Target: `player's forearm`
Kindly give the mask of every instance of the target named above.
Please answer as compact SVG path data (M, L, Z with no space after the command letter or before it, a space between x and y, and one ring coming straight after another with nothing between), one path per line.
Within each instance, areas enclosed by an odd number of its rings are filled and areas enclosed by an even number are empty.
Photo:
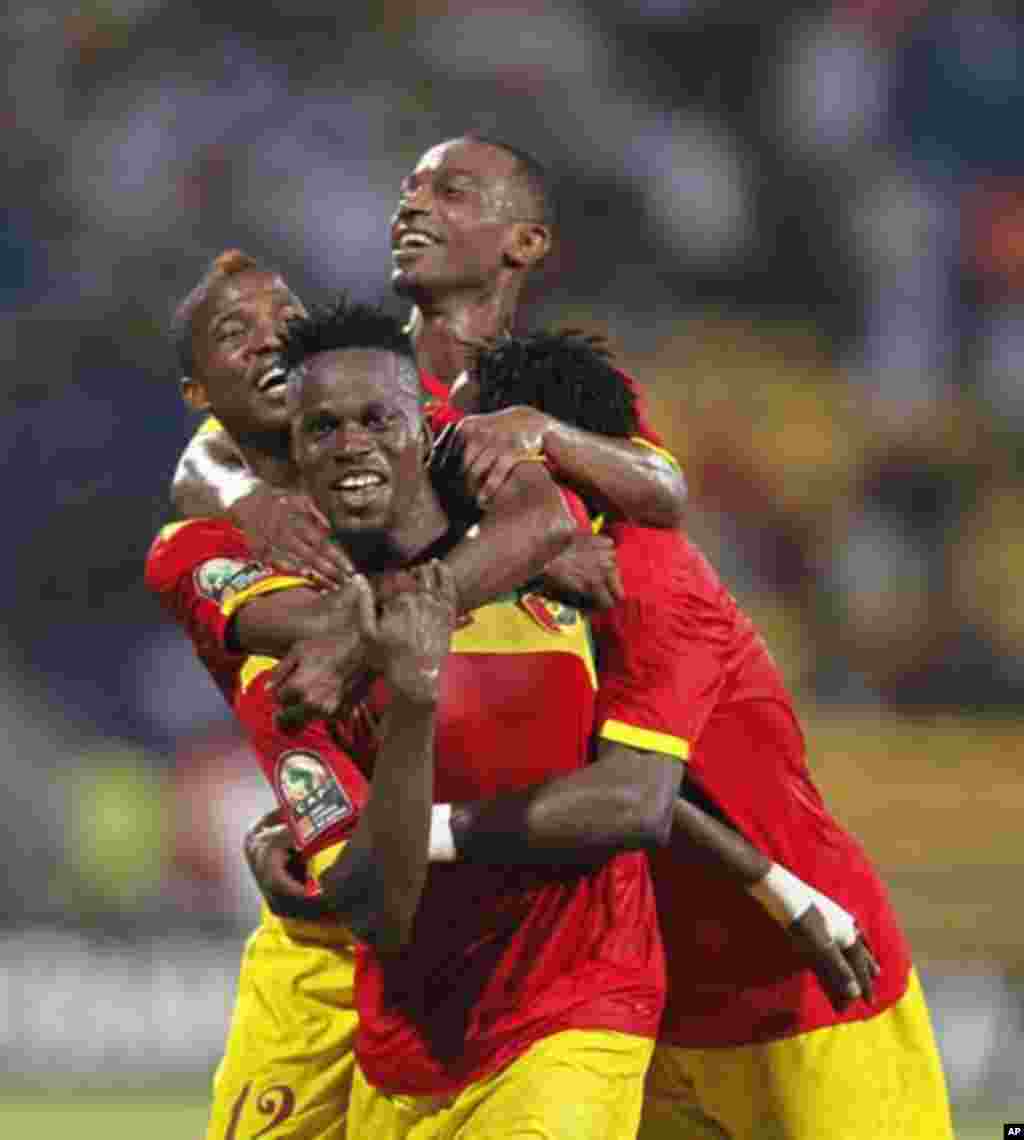
M361 937L383 955L398 953L408 944L428 871L428 839L432 808L435 705L411 702L401 698L390 703L381 749L375 761L369 799L353 837L334 864L321 873L320 882L327 903Z
M744 887L749 887L761 881L772 867L772 861L756 849L738 833L719 822L706 812L680 796L673 804L672 837L674 850L681 854L685 852L696 862L721 873Z
M234 615L230 629L230 637L234 648L245 653L280 658L285 656L298 642L336 635L341 636L352 626L351 610L339 610L339 595L330 592L321 594L312 589L297 587L255 597L240 608Z
M171 485L171 502L177 518L185 518L226 516L240 499L260 489L263 485L252 473L241 459L240 454L232 452L225 432L194 437L179 460Z
M557 488L540 464L524 464L517 469L495 497L491 507L480 522L478 535L464 539L445 559L455 577L460 612L467 612L537 577L548 563L565 549L575 531L574 523Z
M544 434L544 452L568 483L614 508L616 512L636 523L653 527L672 528L682 524L686 497L686 484L680 469L659 452L631 441L595 434L552 419L552 426Z
M597 760L585 768L532 787L474 803L452 805L451 824L454 847L460 859L508 864L586 864L606 857L616 850L654 849L667 843L680 776L679 763L674 758L603 742Z

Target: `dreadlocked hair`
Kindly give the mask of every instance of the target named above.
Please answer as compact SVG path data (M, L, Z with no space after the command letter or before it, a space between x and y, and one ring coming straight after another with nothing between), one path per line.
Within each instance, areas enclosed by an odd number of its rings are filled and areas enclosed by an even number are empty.
M611 361L611 354L602 336L584 334L579 329L566 329L556 332L537 332L522 337L506 339L482 349L476 354L474 372L479 385L478 410L482 413L494 412L516 404L532 406L568 424L606 436L626 437L637 433L636 395Z
M403 386L414 399L419 399L420 385L412 345L400 322L377 306L352 301L343 293L332 306L315 306L309 316L289 321L282 360L294 379L301 381L301 365L311 357L327 352L360 349L378 350L396 355L401 361L400 375Z

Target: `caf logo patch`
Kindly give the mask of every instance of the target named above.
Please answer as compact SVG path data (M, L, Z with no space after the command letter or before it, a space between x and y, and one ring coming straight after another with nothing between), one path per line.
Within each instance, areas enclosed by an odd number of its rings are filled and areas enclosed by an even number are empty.
M578 609L535 593L526 593L520 596L518 604L534 621L549 633L560 634L575 625L579 618Z
M294 818L297 834L305 844L336 824L351 816L354 809L351 801L326 763L312 750L295 749L284 753L278 759L276 767L276 781L281 800Z
M260 580L272 576L273 570L259 563L225 558L214 558L203 563L196 569L194 577L197 590L204 596L220 604Z

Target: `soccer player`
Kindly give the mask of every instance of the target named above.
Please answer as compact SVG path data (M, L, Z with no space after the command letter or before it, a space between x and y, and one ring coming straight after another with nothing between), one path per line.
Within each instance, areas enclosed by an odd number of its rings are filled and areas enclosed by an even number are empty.
M623 716L623 707L652 732L666 733L686 747L688 794L830 898L817 900L839 925L835 933L847 942L854 933L830 899L854 914L881 966L870 1002L829 1002L782 929L752 894L723 890L721 876L697 864L678 841L651 855L669 978L667 1007L648 1081L640 1140L668 1140L678 1136L754 1140L761 1137L909 1140L953 1136L944 1081L927 1013L907 945L879 877L860 846L830 815L806 766L803 736L788 692L765 644L698 550L681 532L655 531L620 522L612 526L626 601L594 617L594 628L603 663L597 725ZM596 431L627 437L635 428L631 393L604 355L580 338L537 336L499 345L477 362L474 400L484 413L519 404ZM788 900L792 908L806 906L809 897L799 885ZM774 872L786 894L788 872Z
M480 344L504 335L513 324L519 297L531 271L544 261L554 238L553 198L544 169L530 155L501 141L467 135L428 149L403 184L391 227L394 289L413 304L409 327L432 415L443 421L449 388ZM686 491L679 468L665 451L640 408L637 437L617 441L564 424L552 425L543 438L522 428L513 413L490 422L474 421L463 426L469 472L478 485L480 502L488 503L512 466L542 448L565 476L613 505L623 514L654 527L680 524ZM230 434L208 423L187 447L176 473L172 496L180 517L198 517L228 514L252 540L257 553L284 569L317 571L325 580L338 581L337 556L307 498L267 486L245 462ZM183 366L188 375L187 338L179 336Z
M350 1106L349 1135L401 1137L415 1119L421 1135L512 1136L530 1120L559 1137L632 1137L638 1124L643 1079L663 1001L663 968L651 887L643 854L625 853L554 871L459 865L431 869L414 925L391 898L415 899L421 863L380 860L384 806L373 817L379 762L373 766L374 795L368 795L365 773L377 753L376 736L390 730L390 704L377 694L343 728L347 750L310 749L280 732L264 662L251 663L236 703L304 854L310 857L328 901L363 940L356 990L360 1019L356 1048L363 1074ZM437 556L461 539L425 469L415 366L392 339L361 335L359 312L299 327L295 340L307 374L300 385L295 454L306 484L360 571L394 570L412 559ZM474 799L582 767L588 758L595 681L589 641L583 621L567 606L554 634L512 597L474 611L458 631L443 673L435 764L435 792L446 799ZM278 653L298 611L323 606L319 594L270 571L227 617L217 605L200 613L197 591L241 536L227 521L188 523L161 540L150 559L150 579L190 622L201 618L224 647ZM599 746L627 771L655 831L666 833L679 774L675 761L604 742ZM294 806L295 764L316 774L299 810ZM406 841L427 854L422 803Z
M236 1007L223 1062L218 1070L208 1136L244 1140L280 1113L286 1115L294 1137L334 1140L342 1135L352 1067L351 1038L357 1020L351 1005L352 968L351 938L341 925L294 899L281 916L265 911L245 950ZM222 254L178 308L175 337L184 369L183 395L191 407L213 409L238 442L247 470L299 506L309 501L293 493L298 476L291 459L282 351L284 323L306 311L280 276L236 250ZM508 509L507 551L490 543L450 555L460 593L471 600L488 577L488 556L509 585L528 575L534 559L542 563L568 520L548 477L534 464L523 464L492 505L491 515ZM231 705L248 681L245 656L227 653L196 615L219 612L225 622L236 604L279 586L279 580L255 560L249 546L238 534L218 558L197 569L189 612L178 614L199 636L196 648ZM296 632L328 627L333 615L352 620L339 595L324 594ZM167 543L157 543L147 569L151 586L172 588L176 570ZM175 548L200 540L209 524L197 521L176 537ZM331 547L325 573L344 574L350 566L337 547ZM295 787L319 773L296 760L289 771ZM317 1049L308 1048L314 1027Z

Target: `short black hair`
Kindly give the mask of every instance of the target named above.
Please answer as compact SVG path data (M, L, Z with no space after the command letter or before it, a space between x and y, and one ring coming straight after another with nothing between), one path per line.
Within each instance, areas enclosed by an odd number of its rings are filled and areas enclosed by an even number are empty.
M517 162L516 172L526 187L537 213L535 220L554 227L557 222L557 205L553 182L548 170L534 155L522 148L484 132L470 130L459 137L502 150L512 156Z
M401 360L399 375L404 388L418 403L421 396L419 376L412 344L401 322L377 306L352 301L344 293L330 306L315 306L308 317L296 318L288 322L283 361L295 381L301 381L302 365L310 358L325 352L361 349L377 350L393 354Z
M532 406L566 423L600 434L626 438L637 433L636 393L612 362L612 356L602 337L584 334L575 328L555 332L540 331L520 337L507 338L479 351L474 362L474 372L479 385L478 410L482 413L493 412L517 403Z
M196 312L205 301L213 288L221 282L240 273L253 270L261 272L278 272L265 266L256 259L238 249L226 249L214 258L199 281L175 307L171 321L169 333L183 376L191 378L195 364L192 348L192 321Z

